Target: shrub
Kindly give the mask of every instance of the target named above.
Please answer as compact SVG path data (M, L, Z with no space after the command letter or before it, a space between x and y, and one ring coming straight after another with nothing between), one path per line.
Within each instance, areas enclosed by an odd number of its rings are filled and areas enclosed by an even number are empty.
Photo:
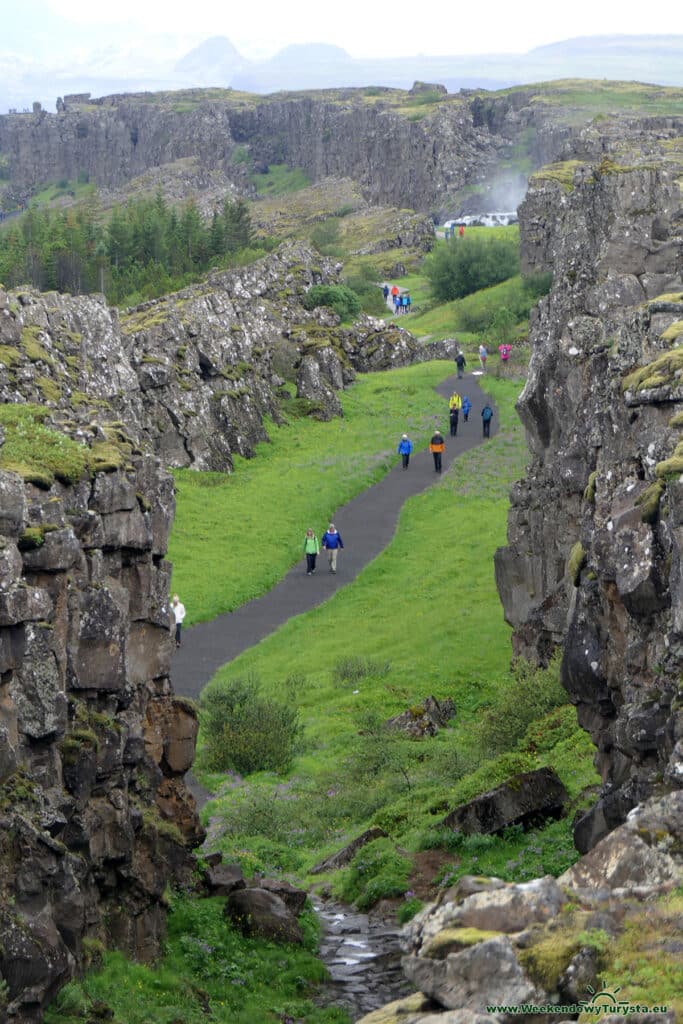
M205 762L209 771L233 771L245 774L262 770L283 772L290 766L301 731L297 709L260 695L260 683L255 676L233 679L222 687L210 690L203 695L200 711L200 720L206 737Z
M405 895L405 902L398 907L396 915L399 924L404 925L414 917L423 907L423 901L407 892Z
M308 311L323 306L331 307L342 320L357 317L361 310L361 304L359 298L351 289L344 285L313 285L305 295L302 303Z
M311 233L311 241L321 254L333 256L340 254L339 245L341 232L338 217L334 216L328 218L315 226Z
M454 239L437 248L425 260L425 273L430 282L434 296L443 302L460 298L508 279L519 273L519 244L516 236L489 236L476 235L463 239Z
M408 888L408 880L411 869L411 861L398 852L391 840L382 838L373 841L364 846L354 857L349 866L343 873L341 883L341 897L348 902L355 902L356 907L361 910L369 909L381 899L404 895Z
M336 685L343 686L354 684L368 676L386 676L390 669L390 662L378 662L371 659L366 659L356 656L346 656L337 660L333 668L333 679Z
M486 712L479 727L480 747L490 755L495 755L513 749L531 724L541 718L553 709L567 703L567 695L559 682L559 668L560 660L557 656L546 669L536 667L521 659L517 660L513 667L513 679L505 684L497 696L495 708Z

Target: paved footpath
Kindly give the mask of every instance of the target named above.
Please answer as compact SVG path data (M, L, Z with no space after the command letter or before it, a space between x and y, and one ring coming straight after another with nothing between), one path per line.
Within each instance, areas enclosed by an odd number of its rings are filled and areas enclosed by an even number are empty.
M293 616L303 613L326 600L337 590L351 582L369 562L385 548L393 537L402 505L406 499L425 490L439 479L428 449L412 453L408 470L403 471L398 454L397 465L380 481L367 489L335 513L333 520L346 546L339 554L336 575L329 573L326 554L321 551L315 574L307 577L304 556L271 591L231 612L184 630L182 647L175 651L172 668L172 678L176 694L197 699L203 688L219 668L271 633ZM443 461L444 472L454 459L482 442L481 410L488 399L477 384L477 376L468 373L461 381L455 375L446 379L435 390L444 397L444 414L435 424L443 433L446 445ZM447 400L454 389L472 400L469 422L465 424L461 414L457 437L450 438ZM328 524L320 522L311 524L320 538ZM495 412L491 427L492 437L498 430L498 416L492 403ZM307 524L301 523L302 544ZM400 437L391 441L397 445Z

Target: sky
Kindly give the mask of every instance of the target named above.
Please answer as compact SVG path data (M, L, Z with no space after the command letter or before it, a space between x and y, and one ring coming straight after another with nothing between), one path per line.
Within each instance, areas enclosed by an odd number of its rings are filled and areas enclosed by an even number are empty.
M149 31L187 34L190 48L198 38L224 34L249 59L263 59L292 43L322 42L337 44L355 58L483 53L523 53L537 46L579 36L613 34L683 34L683 3L661 0L644 13L642 6L607 0L573 0L570 5L541 0L488 0L484 3L449 3L442 0L425 0L417 6L412 0L346 0L343 4L313 3L309 0L269 0L269 4L215 0L143 0L118 0L112 4L97 4L89 0L48 0L51 9L65 17L88 24L128 24L133 32L138 27ZM0 0L1 7L14 0Z

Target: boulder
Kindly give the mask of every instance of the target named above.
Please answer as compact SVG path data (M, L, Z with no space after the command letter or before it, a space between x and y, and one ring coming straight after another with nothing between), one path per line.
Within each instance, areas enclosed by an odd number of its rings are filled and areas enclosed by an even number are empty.
M516 775L500 786L479 796L450 812L442 822L445 827L468 834L478 833L489 834L499 832L512 825L534 826L549 818L559 818L563 813L568 796L565 788L558 776L549 767Z
M303 943L303 934L296 918L279 896L260 888L235 889L229 896L225 908L224 913L241 932L246 937L267 939L279 942L298 944Z
M455 714L455 702L449 699L440 702L434 696L429 696L425 700L388 720L387 726L392 729L404 732L410 737L418 739L437 734L440 728L444 728Z
M204 874L204 881L210 895L223 896L228 896L236 889L246 888L246 884L240 865L218 863L214 865L209 864Z
M387 838L387 833L378 826L372 826L341 850L315 865L310 871L311 874L318 874L324 872L337 870L349 864L358 850L368 843L380 838Z

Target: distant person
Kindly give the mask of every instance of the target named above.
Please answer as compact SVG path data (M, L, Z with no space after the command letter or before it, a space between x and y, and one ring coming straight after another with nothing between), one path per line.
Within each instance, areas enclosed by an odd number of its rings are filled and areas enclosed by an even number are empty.
M457 369L457 376L461 379L463 375L466 364L466 359L464 354L460 348L456 354L455 361Z
M337 556L339 549L343 549L344 545L341 537L333 523L331 523L322 538L322 547L327 550L330 573L336 573L337 569Z
M405 315L408 311L409 303L409 298L407 293L404 293L401 297L401 313Z
M186 610L184 605L180 602L178 594L174 594L172 599L171 610L174 617L175 627L175 642L176 648L181 647L181 634L182 624L186 615Z
M385 302L387 301L390 291L388 284L385 283L383 287L383 295Z
M478 351L480 364L483 372L487 371L486 370L486 364L488 356L488 351L486 346L483 342L479 347Z
M404 471L409 467L410 456L413 450L413 445L407 434L403 434L397 449L402 458L402 467Z
M463 418L464 422L468 422L469 413L471 409L472 405L471 401L467 396L463 396L462 402L462 406Z
M497 347L500 354L501 362L507 363L510 357L512 350L512 346L506 343L503 343Z
M399 315L401 306L401 297L397 290L397 293L393 296L394 308L394 314L395 316Z
M410 294L406 292L406 313L410 313L412 304L412 300Z
M493 417L493 410L489 404L487 403L482 410L483 438L490 438L490 433L491 421Z
M303 548L306 558L307 575L311 575L315 572L316 564L316 559L320 549L319 541L313 530L308 528L305 535Z
M462 400L460 396L457 392L453 392L449 400L449 410L450 432L450 436L454 437L457 436L457 431L459 419L459 414L462 407Z
M433 455L435 471L440 474L442 471L442 456L445 449L445 444L441 432L437 429L431 438L429 448Z
M399 294L399 290L398 286L394 285L393 285L391 289L391 293L394 303L396 298Z
M463 238L465 233L465 229L464 225L460 224L458 231L459 238Z

